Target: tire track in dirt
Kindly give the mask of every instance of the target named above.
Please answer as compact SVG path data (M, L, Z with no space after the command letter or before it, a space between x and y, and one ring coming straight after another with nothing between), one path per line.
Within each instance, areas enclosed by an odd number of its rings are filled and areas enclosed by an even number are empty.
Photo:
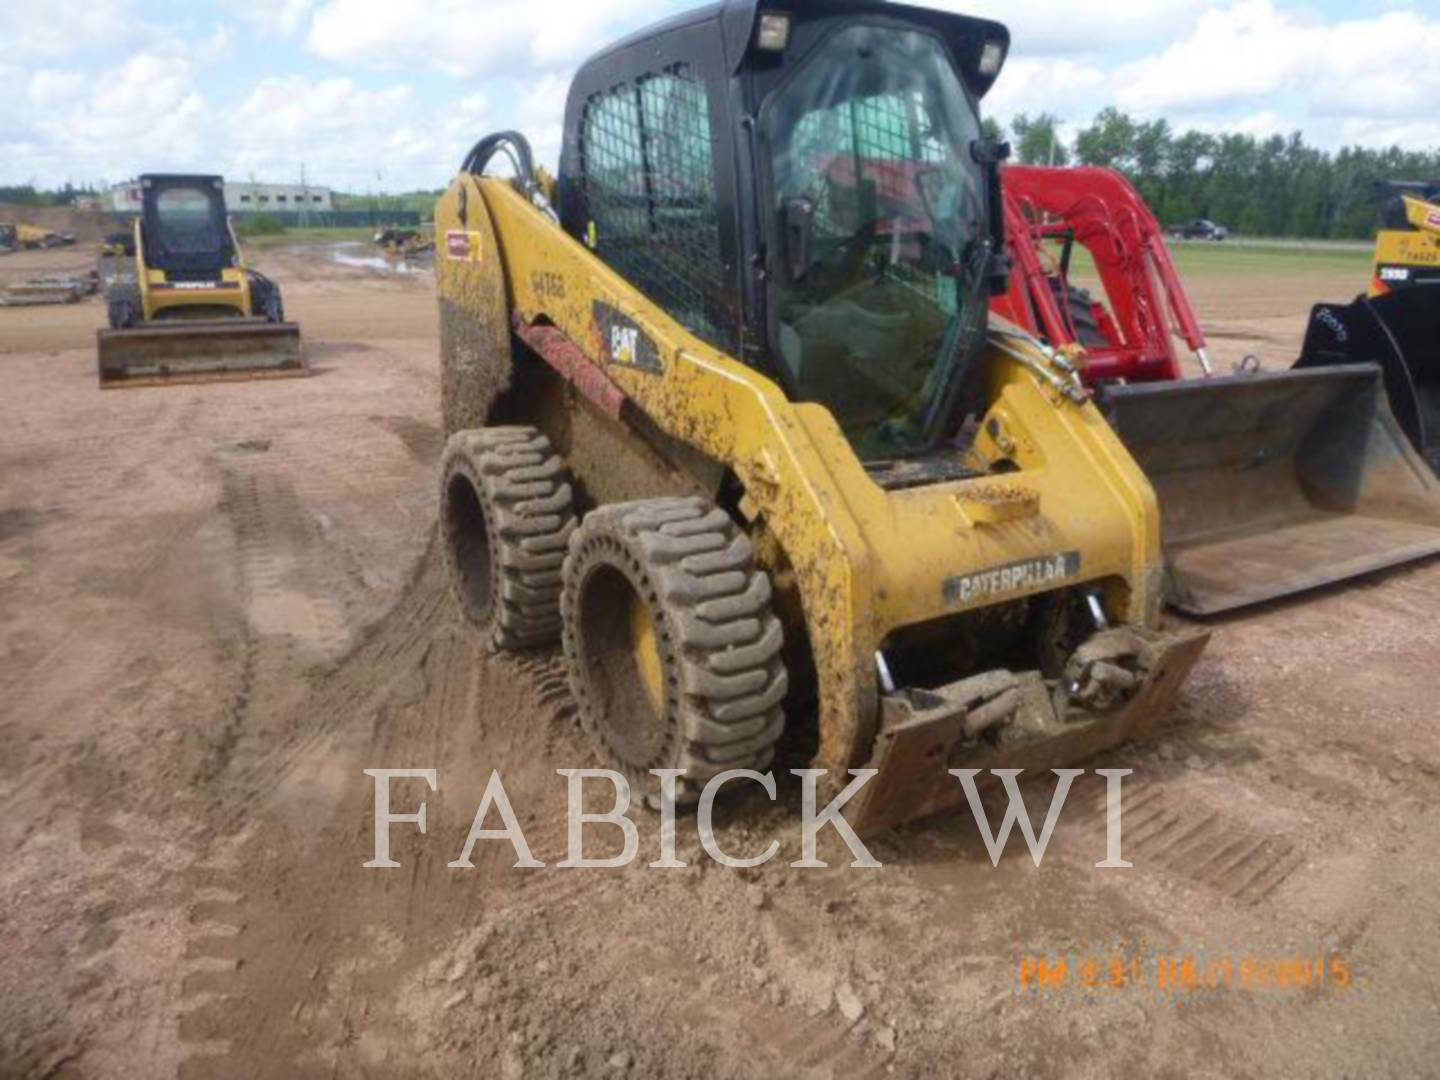
M232 970L195 976L189 988L205 994L186 1015L185 1036L198 1052L181 1070L181 1077L345 1075L365 1069L387 1076L388 1059L367 1059L366 1038L393 1047L414 1043L404 1018L424 980L418 972L476 920L514 924L519 948L535 934L562 934L575 918L579 934L594 909L625 903L638 881L628 872L561 872L554 867L567 846L563 780L553 773L557 765L590 764L578 739L562 658L552 653L488 656L454 615L432 549L417 567L414 584L391 612L341 664L318 679L296 714L305 717L306 733L245 770L244 799L252 805L251 823L233 842L233 862L252 865L241 900L223 918L241 925L234 938L210 934L195 943L195 954L238 964ZM810 1017L794 1008L777 1011L760 1000L717 990L712 982L678 977L662 996L669 1015L702 1024L707 1036L732 1040L761 1029L782 1034L755 1050L778 1071L798 1064L821 1075L879 1075L884 1064L836 1013ZM426 793L429 832L397 827L390 842L402 869L369 871L360 867L373 845L372 788L359 769L372 765L439 768L440 790ZM320 833L309 839L253 810L269 793L280 803L315 759L335 753L333 737L344 724L365 731L365 750L354 753L348 781ZM545 871L516 871L508 845L485 843L474 851L475 870L452 869L490 769L499 769ZM396 808L411 805L422 784L394 788ZM735 1054L730 1075L743 1072Z
M1133 786L1123 794L1122 819L1123 857L1147 871L1193 888L1210 890L1244 907L1258 905L1287 879L1306 859L1298 844L1285 833L1245 819L1186 792L1169 790L1161 783L1151 782ZM1085 851L1105 851L1107 804L1103 792L1091 799L1067 830L1081 833Z
M339 661L311 673L305 694L276 725L282 737L233 764L211 797L215 825L222 834L231 833L305 761L347 723L361 723L384 709L386 702L418 671L448 616L432 537L424 556L418 560L399 601L384 618L359 633L357 643Z
M225 982L224 997L199 1002L187 1019L186 1038L210 1050L181 1071L182 1076L308 1075L312 1036L294 1037L293 1029L319 1028L349 1046L351 984L366 982L366 964L355 956L356 918L373 927L377 918L417 935L412 951L419 957L428 947L430 921L452 926L474 914L470 881L488 879L491 848L469 879L448 868L484 783L450 783L426 797L432 826L428 842L395 829L394 849L404 871L366 871L360 867L373 843L368 810L374 795L363 766L437 766L452 777L478 754L491 761L541 762L548 728L564 710L535 706L536 697L555 693L554 680L537 694L527 663L483 657L470 634L454 620L432 543L397 604L339 664L313 677L310 691L280 728L292 735L248 760L237 759L220 781L227 794L214 806L214 823L221 831L238 830L228 844L235 860L255 866L239 904L243 926L234 941L212 940L201 945L203 954L242 961ZM301 837L286 807L311 774L323 775L338 752L348 759L324 820L311 837ZM480 747L478 742L503 730L511 734ZM354 960L347 969L335 970L336 956ZM268 891L254 888L256 878L275 882ZM366 1010L380 1004L366 995ZM360 738L345 743L346 729Z
M209 1038L197 1033L196 1014L208 1007L228 1008L234 1002L240 958L235 946L243 925L243 890L212 884L217 880L234 881L231 874L196 868L188 877L213 883L193 886L194 900L189 909L188 929L182 961L185 973L182 979L178 1037L183 1047L182 1069L191 1068L203 1072L209 1063L229 1053L229 1040Z

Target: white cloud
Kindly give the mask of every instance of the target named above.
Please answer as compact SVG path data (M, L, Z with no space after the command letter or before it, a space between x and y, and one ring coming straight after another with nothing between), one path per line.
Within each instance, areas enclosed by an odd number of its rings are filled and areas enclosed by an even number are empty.
M115 179L151 168L199 169L280 179L297 177L302 160L314 182L359 189L440 186L475 139L502 126L526 132L543 164L556 165L570 74L581 59L620 35L692 0L253 0L162 24L152 7L129 0L87 0L81 7L54 5L38 17L32 0L0 0L0 182ZM1019 112L1058 114L1068 135L1112 103L1140 119L1168 118L1174 128L1265 135L1301 129L1312 144L1440 146L1440 65L1416 60L1415 43L1440 40L1440 3L1353 0L1348 15L1323 17L1313 0L1071 0L1060 9L1052 0L918 0L1000 18L1014 31L1011 59L984 107L1004 123ZM265 45L265 39L301 35L307 55ZM260 47L240 49L237 42L259 37Z
M557 169L563 138L564 107L568 96L570 78L557 74L550 74L543 77L528 87L518 104L513 125L524 134L531 143L535 158L553 172Z
M160 48L164 51L181 54L193 61L207 65L213 65L231 56L235 45L235 36L228 27L222 24L215 27L209 37L192 42L176 38L166 38Z
M77 71L50 69L42 69L30 75L26 85L26 95L30 103L38 109L51 109L71 103L85 93L89 82L86 76Z
M100 178L118 167L149 168L191 166L205 132L205 102L194 86L194 66L183 56L144 51L133 54L114 68L83 74L71 71L43 70L30 76L27 89L31 100L45 103L33 110L30 124L13 133L0 129L0 159L20 167L8 177L15 180L36 176L44 180Z
M459 164L465 151L493 126L488 96L475 91L437 110L422 104L412 87L403 83L370 90L345 77L315 80L293 75L262 80L234 110L235 124L223 154L228 169L237 176L289 180L298 179L302 163L311 182L362 191L444 186Z
M1440 121L1433 104L1440 99L1440 65L1415 62L1414 43L1440 39L1440 19L1411 6L1326 22L1312 7L1279 5L1272 0L1238 0L1211 7L1187 23L1183 0L1175 0L1177 21L1167 42L1141 58L1106 65L1101 57L1031 56L1021 36L985 107L1004 121L1017 112L1050 111L1081 127L1101 108L1111 104L1142 119L1165 117L1174 128L1265 135L1303 130L1310 144L1332 147L1355 142L1373 146L1396 144L1420 148L1440 147ZM1163 9L1166 0L1152 0L1136 13L1141 21ZM1031 5L1022 2L1018 14L1023 19Z
M1297 26L1266 0L1250 0L1203 15L1189 36L1117 73L1116 89L1134 108L1148 110L1194 110L1228 106L1277 94L1298 74L1297 62L1305 58L1319 63L1320 57L1312 54L1325 43L1316 36L1326 33L1324 26Z
M1033 114L1042 112L1063 113L1077 100L1095 97L1105 98L1111 90L1111 74L1100 66L1067 58L1038 58L1016 57L1006 64L999 79L983 104L987 112L1005 116L1024 111Z
M248 0L237 7L236 14L258 31L262 37L276 36L287 37L296 34L305 23L313 6L311 0Z
M211 171L279 180L297 179L303 163L312 182L363 190L442 185L457 166L465 150L492 126L487 95L476 91L438 110L419 102L412 88L402 83L371 90L347 77L312 79L292 74L261 79L238 101L226 105L224 125L212 122L218 108L198 88L205 67L179 54L142 51L113 68L94 73L44 68L23 78L17 69L0 68L0 91L12 84L34 105L32 123L0 123L0 182L23 182L34 176L51 183L63 179L118 179L145 171Z
M1397 146L1413 150L1440 150L1440 122L1432 118L1398 119L1346 117L1340 119L1330 141L1334 145Z
M325 59L383 70L404 68L419 63L457 77L534 73L534 69L551 70L572 64L604 43L618 24L642 22L657 6L646 0L486 0L483 15L472 0L323 0L313 19L307 41L307 48Z
M371 91L342 76L315 81L298 75L263 79L234 110L233 145L228 156L238 172L279 179L298 178L302 161L315 179L324 182L317 169L375 185L393 161L411 164L416 141L423 141L423 124L412 89L404 84Z
M136 18L130 0L87 0L81 3L54 3L43 6L14 0L6 0L0 7L0 42L8 56L22 62L62 57L98 48L122 47L133 42L145 32Z
M1281 9L1269 0L1247 0L1204 14L1189 36L1117 72L1115 87L1118 100L1138 110L1191 112L1257 104L1285 93L1303 96L1313 116L1422 116L1440 97L1440 65L1416 61L1415 43L1440 39L1440 22L1411 10L1397 10L1366 18L1351 18L1328 24L1304 9Z
M1210 0L1067 0L1063 4L1050 0L919 0L929 6L992 19L1007 25L1011 33L1011 56L1024 57L1101 52L1116 46L1144 43L1183 30L1200 12L1212 5Z

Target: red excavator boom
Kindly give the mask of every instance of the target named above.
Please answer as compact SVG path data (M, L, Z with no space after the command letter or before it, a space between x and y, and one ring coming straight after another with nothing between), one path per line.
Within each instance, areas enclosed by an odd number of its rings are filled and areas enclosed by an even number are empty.
M1099 167L1006 166L1002 173L1007 232L1013 268L1009 292L991 303L994 311L1059 348L1080 344L1085 350L1083 374L1086 381L1158 382L1182 378L1173 335L1178 334L1195 354L1206 374L1211 373L1204 338L1167 248L1161 227L1134 187L1119 172ZM1102 304L1070 282L1071 258L1076 242L1090 254L1106 295Z

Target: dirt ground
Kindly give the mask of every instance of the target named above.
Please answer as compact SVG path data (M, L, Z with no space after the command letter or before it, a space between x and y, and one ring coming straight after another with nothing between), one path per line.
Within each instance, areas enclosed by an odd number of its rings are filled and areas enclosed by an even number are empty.
M627 869L564 871L563 767L590 766L556 655L488 659L456 620L432 545L439 432L435 306L429 273L393 274L333 262L319 249L267 252L261 267L282 283L317 370L312 379L98 392L92 347L102 305L0 310L0 1077L52 1078L730 1076L1072 1077L1427 1076L1440 1075L1440 732L1435 703L1440 657L1440 563L1433 561L1213 623L1213 641L1158 741L1094 763L1125 767L1125 870L1094 870L1106 849L1099 780L1078 782L1041 869L1017 841L994 869L968 813L908 826L872 844L881 869L797 870L796 792L737 799L716 828L722 847L747 854L780 837L783 857L748 872L705 863L690 824L680 829L681 870L651 870L659 829L640 816L642 859ZM1294 352L1311 301L1352 294L1353 281L1196 283L1193 290L1222 362L1256 350L1278 367ZM481 842L472 869L453 869L490 770L499 769L542 869L514 870L509 845ZM394 869L371 869L374 788L363 768L437 768L439 788L397 780L395 810L427 800L428 830L393 828ZM1291 959L1325 967L1324 985L1282 985ZM1161 986L1190 957L1200 985ZM1039 819L1051 788L1043 780L1025 789ZM1041 958L1053 982L1035 985Z

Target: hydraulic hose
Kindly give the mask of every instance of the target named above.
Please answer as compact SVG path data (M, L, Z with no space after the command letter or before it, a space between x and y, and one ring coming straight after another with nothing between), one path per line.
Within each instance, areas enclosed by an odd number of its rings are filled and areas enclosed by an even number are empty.
M497 153L503 153L510 159L521 185L528 192L535 190L537 185L533 154L527 139L517 131L503 131L488 135L475 144L463 160L462 171L475 175L482 175Z

